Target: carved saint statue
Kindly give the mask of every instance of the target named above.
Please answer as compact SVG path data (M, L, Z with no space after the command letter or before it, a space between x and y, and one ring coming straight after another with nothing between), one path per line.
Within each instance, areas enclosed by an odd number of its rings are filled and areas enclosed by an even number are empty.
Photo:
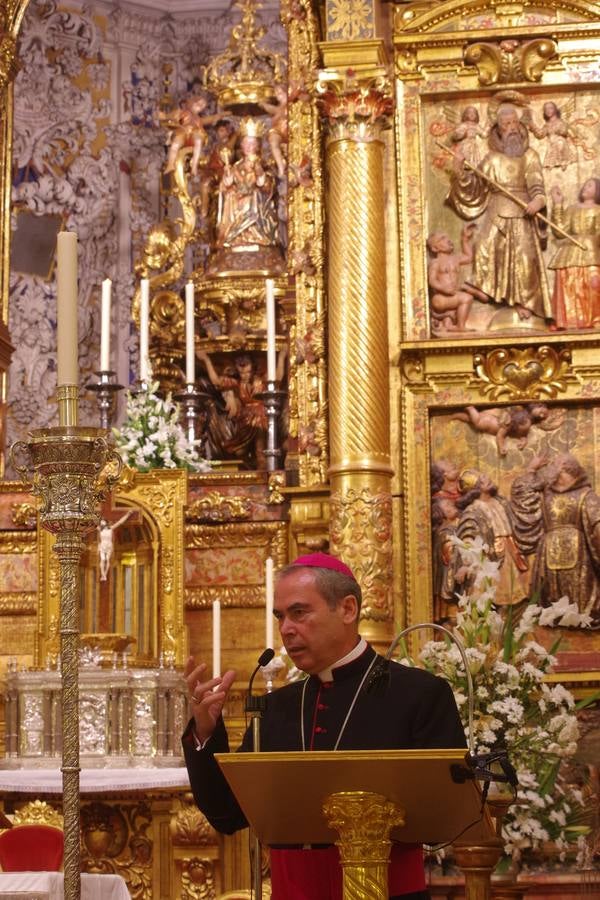
M461 144L457 144L457 165L447 199L450 206L465 220L481 219L475 240L472 283L492 301L514 307L520 319L528 319L533 315L549 320L553 317L549 290L542 253L544 236L540 223L535 217L546 205L543 171L539 156L529 145L528 129L521 122L515 105L506 103L500 105L488 138L489 150L476 173L461 163ZM524 209L513 197L523 202Z
M501 605L510 605L520 602L528 596L528 584L527 579L528 565L515 540L513 516L510 502L499 494L497 486L487 474L474 469L466 469L461 473L460 484L463 496L455 503L460 511L456 534L462 541L471 541L479 536L487 547L486 554L490 560L499 563L499 579L496 592L496 602ZM470 571L458 554L456 562L455 583L467 593L473 588L477 573Z
M533 557L531 592L539 592L540 604L546 606L566 595L572 603L577 603L579 612L591 615L592 627L600 628L600 498L593 490L584 468L574 456L566 453L557 455L553 460L543 456L536 456L531 462L526 472L512 482L511 501L514 517L516 539L523 553Z
M580 189L577 202L565 209L561 189L556 185L551 192L553 201L552 220L569 234L575 236L584 249L562 239L559 233L554 234L561 244L549 264L549 268L556 270L553 297L556 328L597 328L600 324L600 178L589 178Z
M220 195L216 243L218 248L253 249L260 247L269 247L277 245L278 225L273 176L263 165L260 149L261 122L246 117L240 125L240 158L232 165L226 162L220 184Z
M205 350L197 354L198 359L204 363L210 382L221 394L221 402L219 410L213 403L209 411L206 432L206 439L209 445L209 454L214 458L239 459L249 468L265 469L266 464L264 453L266 446L267 420L263 400L259 395L265 390L264 380L256 370L253 359L244 353L235 357L235 374L219 374ZM276 380L280 381L283 377L287 350L280 351L277 365Z

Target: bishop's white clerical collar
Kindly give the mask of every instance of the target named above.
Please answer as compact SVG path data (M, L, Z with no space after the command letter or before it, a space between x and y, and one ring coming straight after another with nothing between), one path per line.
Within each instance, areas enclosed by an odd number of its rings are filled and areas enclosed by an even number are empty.
M367 647L367 643L364 638L360 638L358 643L350 652L327 668L319 673L317 677L323 682L328 682L333 680L333 669L335 669L350 663L362 655Z

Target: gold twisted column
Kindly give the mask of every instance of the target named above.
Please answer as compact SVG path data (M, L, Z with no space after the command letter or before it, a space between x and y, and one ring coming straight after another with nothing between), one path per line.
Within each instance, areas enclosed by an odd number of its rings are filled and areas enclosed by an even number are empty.
M387 874L391 844L389 836L391 829L404 825L404 811L381 795L369 792L353 791L332 794L323 802L323 811L328 825L339 833L340 839L336 843L339 849L343 875L343 900L387 900L388 894Z
M25 480L33 482L33 493L41 498L39 513L42 527L56 535L54 550L58 556L60 568L60 611L63 751L62 762L65 847L64 860L64 900L77 900L80 896L80 880L81 858L80 839L78 671L80 591L79 565L84 543L81 535L94 529L99 523L97 504L119 476L122 465L120 457L107 443L106 432L100 429L76 426L76 388L69 386L58 387L59 399L59 421L70 423L31 432L29 442L17 442L11 449L12 464Z
M348 79L342 84L326 83L322 104L330 119L327 158L329 173L329 335L330 471L331 489L330 548L352 566L363 589L363 634L372 640L389 643L393 625L392 580L392 524L387 317L384 199L384 146L381 131L386 122L390 104L386 83L380 80L363 83Z

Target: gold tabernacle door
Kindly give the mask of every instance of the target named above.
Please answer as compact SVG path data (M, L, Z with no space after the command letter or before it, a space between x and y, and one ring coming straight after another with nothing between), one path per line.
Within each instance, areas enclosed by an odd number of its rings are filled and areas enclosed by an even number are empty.
M475 781L469 779L459 784L453 777L453 771L466 769L464 748L434 750L370 751L331 751L215 754L217 759L249 823L263 844L299 844L332 843L338 840L339 827L326 822L333 822L331 810L323 810L333 797L364 795L376 796L393 806L381 813L392 839L407 842L441 843L454 840L467 827L481 818L481 791ZM403 821L390 829L390 819L398 813ZM363 809L359 817L372 814Z

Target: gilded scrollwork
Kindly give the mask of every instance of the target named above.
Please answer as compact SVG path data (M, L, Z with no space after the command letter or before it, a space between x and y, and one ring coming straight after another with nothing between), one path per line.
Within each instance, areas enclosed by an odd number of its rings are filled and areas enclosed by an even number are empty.
M181 861L181 900L211 900L215 897L214 868L214 860L195 857L186 858Z
M186 512L187 521L205 521L217 523L222 522L240 521L250 518L252 513L252 504L248 497L241 495L236 496L224 494L215 489L203 495L188 505Z
M483 395L494 401L501 399L510 400L554 398L566 389L566 380L569 374L571 362L571 351L567 349L556 349L551 346L543 345L538 347L514 348L496 348L488 352L475 353L473 359L474 369L481 382L480 390Z
M37 519L38 506L29 502L13 502L11 505L11 518L14 525L19 526L23 526L34 527Z
M358 490L352 489L332 493L330 501L330 535L333 546L342 548L344 558L352 568L363 590L363 602L360 614L364 619L378 621L393 621L393 612L391 594L392 574L392 495L383 490L373 491L366 486Z
M281 18L288 35L288 76L289 92L288 115L289 132L288 155L289 186L288 207L288 254L295 271L296 316L290 330L291 348L297 346L297 338L318 329L326 314L324 261L323 204L324 177L321 156L321 123L317 100L313 88L321 62L318 44L321 36L317 12L310 0L285 0L281 5ZM296 440L310 422L321 418L327 399L327 363L323 355L312 357L292 351L290 361L289 396L289 435ZM329 453L327 431L319 433L318 444L299 446L287 455L290 461L296 456L299 482L302 487L326 482Z
M4 34L0 39L0 92L4 91L9 83L14 80L19 69L16 42L15 36L8 34Z
M286 483L285 478L285 474L280 472L275 472L270 474L268 482L268 487L269 493L267 503L272 505L285 503L285 496L282 491Z
M216 844L217 838L215 831L194 803L185 803L170 820L170 828L173 844L177 846Z
M4 553L25 554L35 553L36 548L36 543L35 532L27 531L10 531L0 531L0 552Z
M27 802L18 807L12 817L13 825L22 824L43 824L57 827L62 829L64 822L62 814L47 802L37 799L36 800Z
M0 615L33 615L37 610L37 594L34 592L12 592L0 595Z
M522 42L518 40L507 39L495 42L478 42L470 44L464 51L464 65L474 65L478 70L480 83L485 86L526 81L540 81L547 63L557 57L557 45L552 39L538 38Z
M214 600L218 599L223 607L240 608L244 609L264 607L264 586L234 586L212 585L208 587L190 587L185 589L185 610L198 609L210 609Z
M283 565L285 560L286 537L287 533L286 524L279 522L253 522L249 523L214 525L187 525L185 531L185 542L186 548L206 549L251 546L268 547L270 555L274 557L276 565Z

